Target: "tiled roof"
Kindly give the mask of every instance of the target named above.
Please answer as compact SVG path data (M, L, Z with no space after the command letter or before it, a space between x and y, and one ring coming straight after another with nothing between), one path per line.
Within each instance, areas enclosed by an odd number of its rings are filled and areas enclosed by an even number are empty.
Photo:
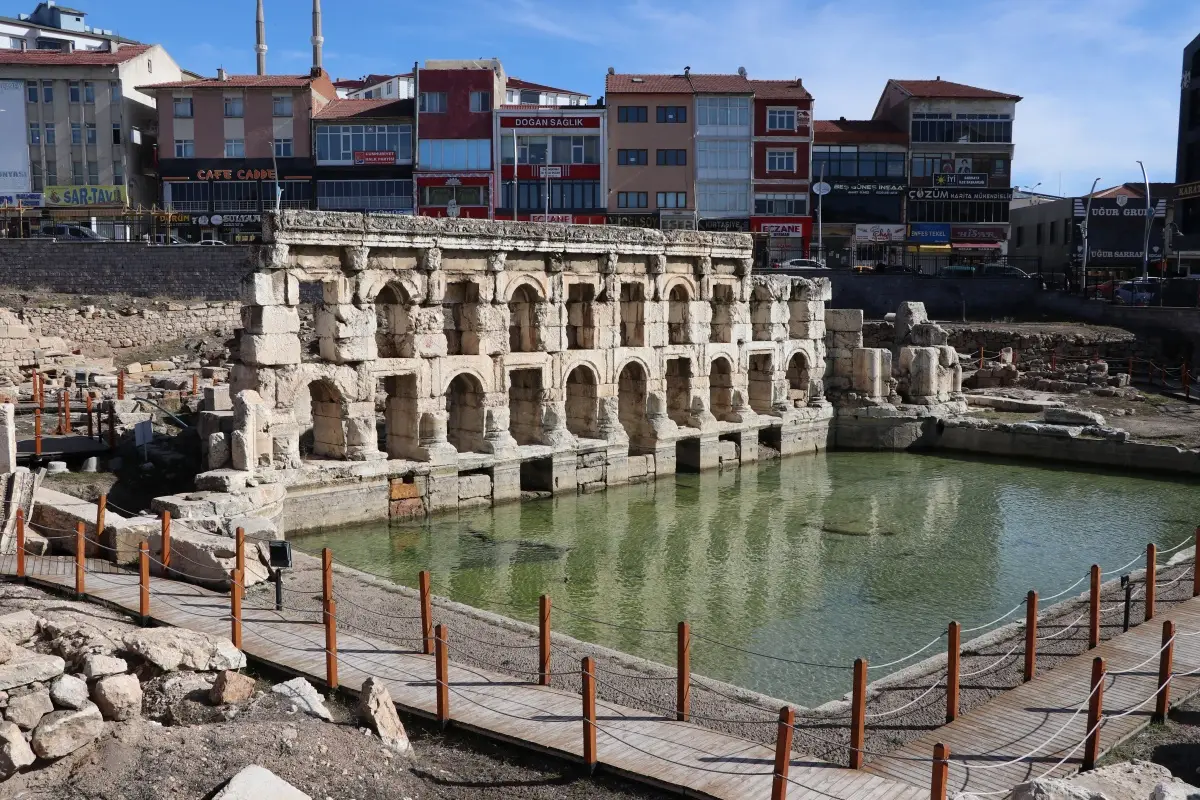
M119 48L116 52L80 50L69 52L41 50L30 50L0 49L0 64L7 65L72 66L116 66L143 54L150 49L151 45L127 45Z
M412 99L401 99L374 98L372 99L337 99L331 101L312 116L316 119L333 119L399 117L411 117L414 111Z
M590 96L584 93L553 87L528 81L514 77L507 77L507 88L512 89L522 89L553 92L578 95L583 96Z
M902 90L915 97L924 98L996 99L1013 100L1018 101L1022 98L1016 95L965 85L939 79L933 80L909 80L893 79L892 82L899 86Z
M235 88L272 88L307 87L312 83L313 77L307 75L228 75L225 80L214 78L205 78L200 80L169 82L138 87L139 90L178 89Z
M821 143L874 144L894 144L907 145L909 136L890 122L882 120L816 120L813 126L814 142Z
M364 87L364 81L359 79L340 79L333 81L333 85L337 88L356 89Z
M499 109L514 111L520 110L537 111L561 111L568 114L584 111L593 111L597 110L598 106L590 104L586 105L566 105L550 104L546 105L536 104L517 104L502 104Z
M611 94L631 93L680 94L712 93L719 94L752 94L754 90L753 86L747 78L736 74L702 74L692 73L688 75L628 74L610 74L606 76L606 93Z
M800 79L788 80L756 80L749 80L756 99L778 99L782 100L789 99L812 99L811 95L804 87Z

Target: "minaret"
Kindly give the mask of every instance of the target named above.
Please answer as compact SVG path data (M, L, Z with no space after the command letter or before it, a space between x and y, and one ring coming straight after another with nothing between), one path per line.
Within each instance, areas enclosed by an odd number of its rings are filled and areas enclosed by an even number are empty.
M266 75L266 56L267 48L265 36L265 28L263 0L257 0L256 25L256 43L255 48L257 60L257 75Z
M314 71L322 69L322 46L324 40L321 31L321 17L320 0L313 0L312 25L313 67Z

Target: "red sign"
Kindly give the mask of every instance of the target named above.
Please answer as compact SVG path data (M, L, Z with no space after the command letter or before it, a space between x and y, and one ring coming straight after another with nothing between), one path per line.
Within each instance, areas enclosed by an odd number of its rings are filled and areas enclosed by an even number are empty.
M811 239L812 217L771 217L763 216L750 218L751 231L768 234L774 237L802 238L806 240Z
M586 179L599 180L601 167L597 164L576 164L574 165L559 165L560 174L551 178L574 179ZM522 179L539 179L544 180L545 176L541 171L546 168L541 165L527 165L523 164L517 166L517 178ZM502 178L510 180L513 178L513 166L509 164L502 167Z
M1007 240L1008 232L1007 228L982 226L951 226L951 241L990 242L1003 242Z
M550 115L541 115L531 114L519 116L501 116L500 121L500 128L536 129L543 128L567 129L600 128L600 117L595 115L582 116Z
M353 154L354 165L394 165L396 162L396 154L392 151L355 151Z

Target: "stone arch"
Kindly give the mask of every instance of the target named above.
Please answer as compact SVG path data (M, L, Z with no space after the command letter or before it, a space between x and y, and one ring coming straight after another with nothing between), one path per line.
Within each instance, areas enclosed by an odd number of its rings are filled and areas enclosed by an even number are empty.
M649 371L642 359L630 358L623 364L618 374L618 418L629 439L631 453L636 452L648 437L649 423L647 413Z
M760 414L770 414L772 410L774 372L772 352L761 351L748 354L747 374L748 384L748 399L751 409Z
M484 384L473 371L463 370L454 375L447 385L445 392L445 400L448 417L447 428L447 441L460 452L483 452L485 425Z
M804 406L807 402L810 388L811 372L807 355L802 351L797 350L789 360L786 375L788 382L788 395L789 405Z
M697 282L693 276L676 274L664 277L661 286L661 297L669 297L670 293L677 287L682 287L690 299L699 296L699 287Z
M566 424L569 431L576 436L582 438L600 438L598 429L599 407L598 394L599 386L596 372L589 364L580 363L569 372L565 380L566 416Z
M752 339L756 341L772 341L772 313L774 300L768 288L760 283L753 287L750 302L750 311L753 333Z
M412 295L398 282L393 281L388 283L380 290L375 299L376 327L376 349L379 358L408 358L414 356L414 338L412 321L410 317L411 309L415 305Z
M733 373L731 361L726 356L718 356L712 359L709 372L709 398L710 411L717 420L724 420L733 414Z
M313 456L327 458L345 458L347 449L346 425L347 421L347 408L344 396L333 381L327 378L316 378L307 384L307 392L310 401L311 415L311 427L302 434L301 441L302 453L306 448Z
M668 303L668 344L690 344L690 321L691 317L690 306L691 296L685 283L677 281L670 289L667 295Z
M424 275L409 271L403 272L376 270L369 270L360 274L357 294L364 302L375 302L382 291L390 285L396 286L404 291L414 304L419 304L424 301L427 290L426 281Z
M531 291L535 297L537 302L546 302L549 295L549 290L548 286L539 281L537 277L532 275L517 275L510 280L505 288L503 298L505 303L511 303L514 296L519 289L525 287Z
M508 302L509 318L509 348L511 352L533 352L537 349L536 308L541 301L534 285L524 281L515 288Z

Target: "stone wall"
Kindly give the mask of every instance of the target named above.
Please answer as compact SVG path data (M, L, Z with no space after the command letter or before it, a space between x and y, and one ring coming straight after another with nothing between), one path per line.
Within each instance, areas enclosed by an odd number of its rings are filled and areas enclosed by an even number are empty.
M136 296L186 299L237 300L240 280L249 271L246 246L188 246L154 247L136 243L108 242L63 242L41 239L0 239L0 285L7 289L75 294L126 294Z
M945 320L987 320L1011 318L1027 319L1033 310L1035 298L1042 293L1037 279L932 278L906 274L862 274L841 270L820 270L812 274L828 274L832 284L832 298L828 306L838 309L862 309L867 318L880 318L893 311L904 301L923 302L930 317Z
M106 348L116 349L145 346L187 337L207 335L228 338L241 324L241 303L220 301L191 303L169 302L153 302L127 306L117 310L85 305L77 307L26 307L19 315L35 336L61 338L73 346L83 346L90 354Z

